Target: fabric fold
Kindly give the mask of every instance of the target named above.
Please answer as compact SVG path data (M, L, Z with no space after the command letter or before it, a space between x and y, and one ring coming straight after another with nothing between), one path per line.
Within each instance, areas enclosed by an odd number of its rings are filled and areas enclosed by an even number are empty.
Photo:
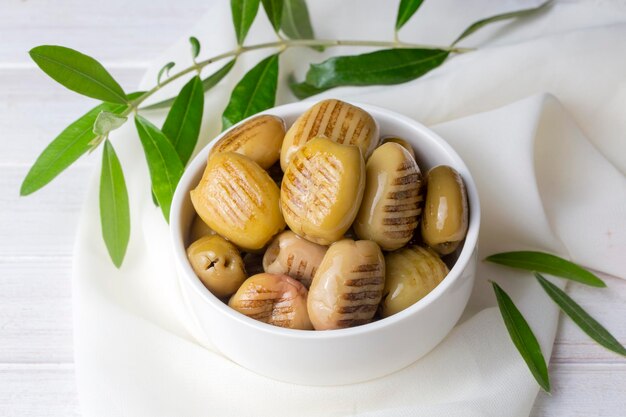
M558 311L529 274L483 263L479 265L476 285L463 318L443 342L425 357L395 374L362 384L334 387L305 387L276 382L249 372L210 349L194 324L180 291L173 264L167 225L150 198L148 170L131 122L111 135L125 170L131 206L131 239L124 265L119 271L111 264L100 235L97 176L92 179L76 239L73 286L76 370L80 402L84 416L312 416L494 416L527 416L539 389L509 338L493 298L488 280L497 281L510 294L535 331L547 359L550 355L558 321ZM361 101L393 109L429 125L459 152L476 180L483 207L479 257L508 250L533 249L568 255L586 266L626 278L626 265L621 257L626 249L626 155L624 142L616 139L624 120L618 116L626 104L623 77L626 59L605 46L626 38L626 11L592 10L583 3L558 4L543 16L507 29L502 25L473 40L482 45L479 51L456 57L420 80L396 86L336 89L323 94L350 101ZM334 9L336 2L317 0L311 4L311 15L319 37L385 38L388 34L378 27L364 29L357 21L338 29L336 21L350 21L351 0ZM265 52L242 56L232 74L207 95L201 140L205 143L219 132L219 117L234 84ZM192 33L204 42L203 51L210 56L233 40L227 1L216 2ZM428 10L401 35L407 39L446 40L451 27L436 28L455 8L455 1L427 2ZM281 59L281 78L293 72L300 75L314 52L288 50ZM186 36L164 55L182 65L189 60ZM377 16L382 21L392 14L381 2L361 0L368 16ZM273 37L270 26L259 19L250 31L250 39L260 42ZM483 0L476 3L487 16L499 12L493 2ZM158 60L146 75L142 87L151 85L161 64ZM294 99L280 87L279 104ZM523 1L502 2L512 9L526 7ZM464 26L463 16L455 16L450 25ZM156 113L151 118L159 125L165 113ZM596 28L585 29L585 18ZM163 94L174 94L180 83Z

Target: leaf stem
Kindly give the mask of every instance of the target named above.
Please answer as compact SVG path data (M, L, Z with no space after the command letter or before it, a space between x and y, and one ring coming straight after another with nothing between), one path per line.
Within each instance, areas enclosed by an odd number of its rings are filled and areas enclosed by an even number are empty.
M475 50L475 48L463 48L447 46L428 45L412 43L402 42L398 40L392 41L345 40L303 39L281 39L277 41L245 46L239 46L234 49L195 63L191 66L182 70L156 85L131 102L129 108L121 116L126 116L139 107L140 104L163 87L180 78L194 71L200 71L205 67L215 62L232 57L237 57L243 53L261 49L278 48L281 52L289 48L296 47L334 47L345 46L368 47L409 48L438 49L460 54Z

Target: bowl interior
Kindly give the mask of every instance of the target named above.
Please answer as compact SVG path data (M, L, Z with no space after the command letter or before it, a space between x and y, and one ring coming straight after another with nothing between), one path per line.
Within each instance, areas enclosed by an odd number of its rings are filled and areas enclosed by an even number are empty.
M442 139L432 131L414 120L385 109L369 105L353 103L369 112L378 123L381 137L390 136L397 136L406 140L413 146L418 164L423 174L432 167L443 164L453 166L462 176L466 186L470 209L468 233L463 245L446 260L454 264L446 278L432 291L425 297L410 307L392 316L362 326L325 332L320 332L286 329L259 322L233 310L207 290L196 276L187 259L186 254L187 235L195 214L190 198L189 193L201 179L211 147L224 133L220 134L197 154L187 168L178 185L172 203L170 221L171 234L175 258L183 273L180 279L189 280L194 290L200 293L205 300L230 318L265 331L286 336L336 338L369 331L397 322L412 314L419 314L419 310L436 299L454 280L458 279L469 261L477 242L480 213L478 197L475 184L467 167L455 151ZM283 118L288 127L314 103L308 102L299 102L273 108L262 113L275 115Z

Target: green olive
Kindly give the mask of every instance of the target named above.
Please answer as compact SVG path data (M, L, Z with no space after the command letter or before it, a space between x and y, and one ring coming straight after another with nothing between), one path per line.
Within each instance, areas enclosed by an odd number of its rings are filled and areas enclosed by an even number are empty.
M253 276L247 279L230 299L228 305L242 314L257 320L280 327L305 330L311 330L312 326L308 316L306 301L308 292L306 288L299 282L286 275L264 273Z
M297 151L309 141L317 137L325 137L337 143L356 146L361 150L363 157L367 159L379 143L379 129L377 123L369 113L358 107L336 99L329 99L318 102L299 117L288 130L283 141L280 157L281 166L284 172Z
M286 223L295 233L315 243L327 245L341 239L354 221L362 199L365 183L365 163L357 146L343 145L324 138L314 138L301 148L294 156L286 170L281 186L281 208Z
M363 200L353 226L358 238L372 240L379 244L383 250L389 251L398 249L407 244L412 237L418 225L422 199L421 191L422 177L416 162L407 150L397 143L389 142L377 148L367 162L366 167L366 185Z
M209 158L218 153L229 152L235 152L247 156L264 169L270 168L273 164L279 160L280 155L280 151L285 133L285 122L279 117L271 115L261 115L254 117L229 131L212 147Z
M263 258L263 268L265 272L276 274L282 274L287 275L301 282L308 289L315 274L326 252L327 247L311 242L300 237L290 230L286 230L279 234L268 247Z
M345 239L332 244L327 251L312 281L307 302L309 317L316 330L326 330L344 328L369 323L374 316L381 300L385 277L385 264L382 252L376 242L365 240L356 241Z
M431 169L427 175L427 188L422 218L421 232L424 242L439 254L444 255L452 253L465 237L468 227L468 205L465 187L460 174L451 167L442 165Z
M211 229L198 215L195 215L192 224L190 228L189 237L189 241L194 242L202 237L207 236L215 235L217 233Z
M280 190L268 174L256 163L247 157L234 152L216 153L210 158L199 184L190 193L192 203L197 213L208 226L219 234L246 251L260 250L271 240L273 236L284 229L285 223L280 210Z
M413 148L409 142L404 139L398 137L390 136L388 137L383 138L382 143L384 144L389 142L396 143L400 145L406 149L411 155L415 160L415 153Z
M387 317L397 313L409 307L421 299L434 289L445 277L449 271L447 267L435 252L428 248L419 246L411 246L389 253L385 256L386 274L384 293L385 295L381 304L382 317Z
M187 250L187 255L193 269L204 285L208 289L217 297L222 298L232 295L246 278L244 264L240 255L236 247L225 239L218 235L212 235L203 237L191 244Z

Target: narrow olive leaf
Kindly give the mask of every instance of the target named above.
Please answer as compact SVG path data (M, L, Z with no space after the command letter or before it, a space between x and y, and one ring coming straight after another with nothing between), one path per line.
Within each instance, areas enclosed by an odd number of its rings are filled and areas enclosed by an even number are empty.
M202 82L198 76L195 76L183 87L173 104L162 127L162 131L170 141L174 147L183 165L186 165L196 145L200 130L202 118L204 101L204 96Z
M109 254L116 267L120 267L124 259L130 236L130 213L127 189L121 165L113 147L107 139L104 144L101 172L99 198L102 233Z
M119 114L126 110L128 106L111 103L102 103L89 111L67 127L49 144L39 156L29 171L21 186L20 195L25 196L31 194L46 185L91 148L90 143L98 136L93 131L94 124L99 114L104 111Z
M423 2L423 0L401 0L399 6L396 21L396 31L400 29L413 15L416 12Z
M250 116L274 106L276 95L279 66L279 55L275 54L267 57L246 73L235 87L231 95L230 100L222 116L222 129L224 130L238 122Z
M299 99L302 100L307 98L319 94L329 89L327 88L319 89L310 85L305 82L297 83L293 75L291 75L288 80L288 85L293 94Z
M209 90L222 80L230 71L233 67L236 61L233 59L214 73L203 80L202 81L203 88L205 92ZM143 110L152 110L170 107L175 101L176 97L174 97L140 108Z
M306 75L306 83L318 89L325 89L334 87L351 85L356 86L397 84L409 81L419 77L442 64L448 56L448 51L436 49L388 49L354 56L340 56L331 58L319 64L312 64Z
M192 56L194 59L198 57L201 49L201 46L199 40L195 37L193 36L189 38L190 45L191 43L191 48Z
M623 356L626 356L626 348L599 323L587 313L572 299L563 291L549 281L540 274L536 272L534 274L540 284L548 295L578 326L582 330L589 336L598 343L608 349Z
M169 223L169 217L171 202L175 189L184 169L176 151L170 141L159 129L146 119L136 114L135 121L138 134L142 144L148 165L152 183L152 189L165 218Z
M314 31L311 22L307 5L305 0L284 0L281 24L281 28L287 37L294 39L314 39ZM319 46L312 47L312 49L323 52L324 48Z
M539 344L534 334L528 324L507 293L496 283L492 282L493 287L501 314L511 339L534 377L538 383L546 392L550 392L550 384L546 362L544 358Z
M123 104L128 101L122 88L104 67L95 59L72 49L60 46L48 45L42 45L29 50L29 55L42 70L53 79L67 88L80 94L107 102Z
M533 251L518 251L495 254L487 257L485 261L494 263L514 268L544 273L579 282L590 286L599 287L606 287L606 285L602 280L592 273L581 267L571 262L554 255L546 253Z
M280 29L283 10L283 0L262 0L262 3L268 17L276 33L278 33Z
M472 24L462 32L452 44L452 46L456 45L460 41L465 38L484 27L492 23L515 18L526 17L542 12L547 9L553 0L549 0L544 3L536 7L514 11L493 16L480 20Z
M169 62L163 66L159 71L157 77L157 84L159 85L161 84L161 80L164 74L169 77L169 71L175 66L175 62Z
M260 2L260 0L231 0L231 9L234 27L238 44L242 45L251 26L257 14Z
M120 127L127 121L127 117L118 115L114 113L106 111L101 111L98 115L94 123L93 128L93 133L100 136L107 135L111 131L116 129Z

